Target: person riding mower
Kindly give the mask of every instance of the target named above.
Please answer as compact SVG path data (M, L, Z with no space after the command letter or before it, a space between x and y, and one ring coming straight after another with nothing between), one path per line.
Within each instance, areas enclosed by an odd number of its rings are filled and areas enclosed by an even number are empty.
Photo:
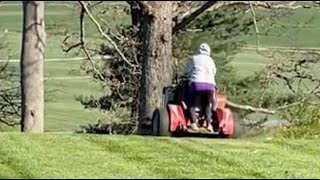
M199 54L193 56L191 60L188 64L185 73L188 78L189 76L189 100L187 103L189 107L190 116L191 120L191 124L190 128L194 131L199 131L199 125L197 116L197 112L198 108L204 109L205 113L205 119L208 132L214 132L212 124L212 109L215 104L215 97L216 85L215 76L217 71L216 66L213 60L210 56L211 51L210 46L206 43L201 43L199 50Z
M152 118L152 135L157 136L201 135L207 135L211 137L234 137L235 133L235 126L232 111L226 107L227 97L222 93L216 93L217 88L215 79L216 71L216 67L214 62L210 56L210 48L208 44L204 43L200 45L199 54L193 56L186 69L185 75L177 79L177 82L173 84L163 88L163 96L161 105L155 109ZM199 127L204 127L207 131L205 132Z

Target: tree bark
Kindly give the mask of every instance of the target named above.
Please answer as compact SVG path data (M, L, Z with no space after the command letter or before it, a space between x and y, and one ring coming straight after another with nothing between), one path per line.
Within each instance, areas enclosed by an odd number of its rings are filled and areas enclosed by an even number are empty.
M141 22L141 10L138 3L135 1L127 1L130 6L131 18L133 27L134 26L139 27Z
M143 6L142 11L141 27L140 29L142 44L142 68L141 84L139 92L140 94L140 98L139 117L140 123L146 120L151 119L153 112L156 108L161 106L162 98L162 92L164 87L170 85L172 82L172 63L173 65L172 56L172 1L146 1L140 2Z
M21 121L21 132L27 132L42 133L44 130L44 59L45 41L46 37L45 33L44 14L44 1L23 1L23 32L20 67L21 71L20 75L21 81L21 94L22 98Z

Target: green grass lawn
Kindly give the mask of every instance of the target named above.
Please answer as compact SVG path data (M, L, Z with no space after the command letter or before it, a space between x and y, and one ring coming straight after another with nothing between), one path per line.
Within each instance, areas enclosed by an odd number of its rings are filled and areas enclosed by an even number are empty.
M98 97L105 93L106 93L101 87L99 82L94 82L91 78L87 78L79 72L80 61L74 61L70 62L45 62L45 77L49 78L45 82L45 95L46 99L45 108L45 131L67 131L74 130L80 126L86 124L95 122L97 118L98 118L104 115L96 110L85 110L80 102L76 101L76 97L81 95L86 96L91 96ZM9 65L18 67L19 63L12 63ZM19 78L15 81L19 84ZM54 79L60 77L61 79ZM62 79L67 77L68 79Z
M46 41L46 47L45 54L46 58L67 58L68 56L64 51L63 53L61 46L65 36L60 35L56 35L54 36L48 35ZM8 43L8 47L10 50L12 60L13 59L18 59L20 58L21 48L21 37L22 39L21 33L17 32L8 32L10 33L6 33L5 38Z
M289 11L285 10L279 10L281 11L273 10L262 10L256 11L258 16L263 15L274 16L274 14L278 14L280 17L276 22L272 21L268 18L264 18L258 23L258 27L261 33L260 42L262 46L275 46L298 47L320 47L320 42L315 39L320 36L320 12L318 7L313 9L298 9ZM251 30L251 35L242 38L249 44L256 44L256 35L253 26ZM251 16L249 12L246 16Z
M74 33L79 34L79 9L76 7L63 6L58 2L46 2L45 11L45 27L47 35L46 44L46 58L53 58L66 57L66 55L61 49L62 42L65 39L67 32L69 35ZM13 60L20 57L22 24L22 11L21 2L14 2L12 6L0 6L0 35L5 37L9 44L8 48L11 50ZM112 15L107 13L104 18L108 23L108 27L113 28L117 26L122 24L126 24L130 23L129 15L123 16L113 17ZM85 20L85 31L87 40L98 37L102 39L100 34L90 19L86 17ZM9 32L4 33L5 28ZM3 3L8 5L8 2Z
M271 60L257 53L256 51L252 50L242 50L242 51L236 54L233 58L231 62L232 65L237 69L237 73L239 76L240 77L244 77L252 75L255 72L262 70L266 67L267 64L272 62Z
M42 135L30 135L14 133L1 133L0 138L0 178L316 178L320 176L319 150L320 140L294 140L290 141L255 139L249 140L197 139L155 138L132 136L117 136L63 135L46 134Z
M270 11L266 10L257 10L257 16L264 15L268 17L281 16L277 22L277 26L273 26L273 21L269 18L265 18L257 23L261 33L265 34L268 30L269 34L261 36L261 46L273 46L316 47L320 47L320 43L315 37L320 37L320 12L318 8L313 9L298 9L293 11L281 10L276 11L274 10ZM79 11L76 7L72 7L53 4L60 4L53 2L48 2L45 7L46 29L49 31L55 28L54 31L65 32L63 31L74 32L78 32L79 22ZM21 30L22 12L20 2L15 2L16 6L0 6L0 17L4 17L0 21L0 30L7 29L14 32L20 32ZM126 24L130 23L130 16L126 15L114 17L110 14L106 13L105 18L108 23L108 26L113 27L117 25ZM86 23L86 33L91 36L98 34L94 26L87 18ZM246 42L250 44L255 44L256 40L256 37L254 33L254 29L252 26L251 35L243 37ZM251 16L250 13L244 15L247 16ZM6 1L5 4L9 4Z
M49 3L45 2L45 27L47 31L62 32L66 31L73 32L79 32L79 19L80 11L77 3L72 3L76 5L72 7L62 5L58 2L53 2ZM2 7L0 4L0 18L1 16L0 30L6 29L10 32L21 32L22 22L22 9L21 2L16 2L15 5L7 6L3 5ZM106 21L108 22L110 27L114 27L121 24L130 22L129 16L117 17L113 17L109 14L104 16ZM97 33L96 28L92 22L86 16L85 21L86 33L89 35L93 35ZM8 4L8 2L3 2L3 4ZM54 30L51 28L55 28Z
M45 105L45 115L46 119L45 124L45 131L67 131L74 130L81 125L85 125L89 123L97 122L97 118L104 116L99 111L95 110L85 110L81 104L75 98L80 95L87 96L91 96L98 97L102 95L104 91L101 88L98 83L94 83L91 79L69 79L67 80L51 80L47 81L46 88L49 91L46 96L48 100Z

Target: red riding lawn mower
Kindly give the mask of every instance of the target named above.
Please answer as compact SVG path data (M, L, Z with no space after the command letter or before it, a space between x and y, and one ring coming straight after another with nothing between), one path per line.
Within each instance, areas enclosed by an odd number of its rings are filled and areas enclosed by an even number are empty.
M231 110L225 107L226 105L226 96L220 93L216 94L215 98L216 108L212 107L212 124L215 132L211 133L203 128L199 128L202 130L195 132L189 128L191 123L189 110L187 106L189 97L188 92L188 80L184 77L182 77L182 80L176 85L169 86L164 88L163 92L163 96L162 107L159 107L154 111L152 119L152 135L157 136L170 136L189 135L193 136L200 135L214 137L233 138L235 134L235 129L237 125L234 122L233 116ZM206 127L206 121L204 121L204 110L199 106L196 111L198 120L200 127Z

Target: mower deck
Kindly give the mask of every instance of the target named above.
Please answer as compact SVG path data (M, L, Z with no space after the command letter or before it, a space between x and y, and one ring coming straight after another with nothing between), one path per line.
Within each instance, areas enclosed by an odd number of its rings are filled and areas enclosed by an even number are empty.
M188 127L185 131L185 132L195 134L206 134L215 135L219 135L219 132L210 132L204 128L199 128L199 131L195 131L189 128Z
M200 128L200 130L198 131L194 131L190 129L186 129L186 130L174 133L172 134L176 137L193 137L197 138L195 137L206 138L220 138L221 136L219 132L217 132L211 133L204 128Z

